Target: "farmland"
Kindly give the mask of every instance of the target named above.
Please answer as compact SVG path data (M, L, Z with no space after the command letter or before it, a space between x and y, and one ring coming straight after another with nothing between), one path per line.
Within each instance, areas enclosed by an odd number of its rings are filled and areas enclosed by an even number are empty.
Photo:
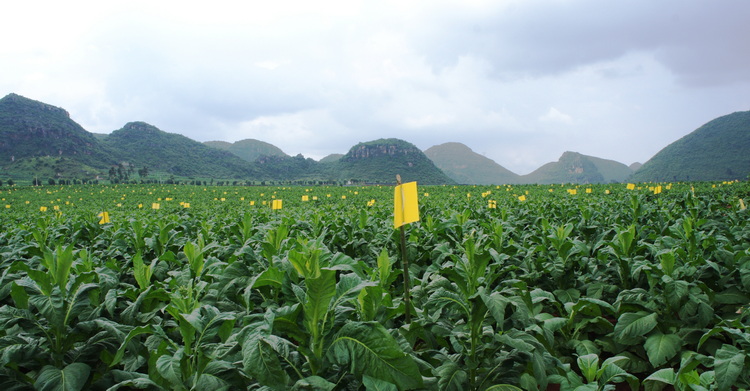
M581 389L729 389L750 387L750 256L750 184L744 182L645 185L612 185L434 186L418 188L421 221L405 227L410 283L411 322L407 324L398 230L393 228L393 187L215 187L160 185L65 186L3 188L0 197L0 384L6 389L118 390L354 389L381 390L410 389L448 390Z

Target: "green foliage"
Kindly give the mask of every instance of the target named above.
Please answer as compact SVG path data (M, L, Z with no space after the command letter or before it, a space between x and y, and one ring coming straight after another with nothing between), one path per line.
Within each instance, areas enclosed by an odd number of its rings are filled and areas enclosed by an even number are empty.
M674 142L661 150L641 167L632 177L631 181L681 181L736 180L746 179L750 165L750 131L750 111L743 111L723 116L710 121L689 134Z
M121 185L2 189L5 207L0 222L0 382L9 389L148 389L152 390L233 389L341 389L536 390L558 386L561 390L662 389L745 389L749 387L750 220L739 202L750 194L747 182L673 184L657 195L646 188L627 190L624 185L596 185L572 195L559 186L420 187L421 221L405 228L412 301L411 322L406 322L403 275L395 254L399 254L399 233L392 228L392 187L205 187ZM282 210L270 210L269 202L284 199ZM103 210L111 220L99 225Z

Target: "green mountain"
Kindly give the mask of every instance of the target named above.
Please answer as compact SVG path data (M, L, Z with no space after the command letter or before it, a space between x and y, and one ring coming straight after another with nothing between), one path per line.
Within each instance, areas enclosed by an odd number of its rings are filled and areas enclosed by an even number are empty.
M522 176L523 183L555 184L558 183L578 183L582 184L620 182L624 181L632 172L627 165L613 161L580 154L576 152L564 152L557 162L548 163L529 174Z
M280 149L272 144L254 139L245 139L232 143L221 141L212 141L204 142L204 144L210 147L223 150L228 151L248 162L253 162L261 156L280 156L285 157L289 156Z
M206 177L239 179L246 180L265 179L265 175L252 165L229 152L215 149L181 135L162 131L155 127L143 122L130 122L121 129L112 132L103 142L111 151L118 162L125 162L138 168L147 167L151 171L162 171L176 176L189 177Z
M605 183L620 182L624 182L632 175L634 171L631 167L617 161L599 158L591 156L582 155L591 160L598 171L602 174Z
M351 148L349 152L332 165L340 178L344 180L355 180L373 183L395 183L397 173L401 176L404 182L417 181L423 184L452 184L456 182L441 171L421 150L412 144L398 139L380 139L373 141L360 143Z
M63 109L14 94L10 94L0 99L0 167L4 171L20 177L31 176L58 178L69 178L92 179L100 171L114 162L109 153L94 136L70 118L69 113Z
M9 94L0 100L0 157L4 161L21 158L40 156L57 156L74 157L78 160L93 165L107 165L110 160L102 149L96 138L71 119L68 112L63 109L14 94Z
M441 169L444 173L457 182L463 184L503 184L520 183L520 176L508 170L487 157L478 154L462 143L450 142L434 146L424 151L425 155L433 161L437 167Z
M318 161L321 163L330 163L335 162L341 159L344 155L345 154L341 154L335 153L326 156Z
M652 181L704 181L746 179L750 171L750 111L743 111L734 113L717 118L705 124L694 131L669 145L660 151L649 160L632 176L630 180L639 182Z

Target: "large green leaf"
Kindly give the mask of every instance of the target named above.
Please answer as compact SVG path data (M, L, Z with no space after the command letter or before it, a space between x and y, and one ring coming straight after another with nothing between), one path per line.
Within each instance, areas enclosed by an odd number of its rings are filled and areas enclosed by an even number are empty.
M367 391L398 391L397 387L392 383L379 379L371 377L364 374L362 382L365 387Z
M415 361L408 355L404 353L398 343L381 324L374 322L352 322L347 324L339 331L328 352L339 365L348 365L351 372L358 376L367 375L374 378L384 380L394 384L400 389L414 389L422 386L422 378Z
M652 374L645 379L643 383L644 388L648 391L655 390L660 390L666 385L674 385L677 379L677 376L673 368L666 368L657 371Z
M657 333L648 337L644 345L650 362L655 367L662 365L677 354L681 347L682 341L680 337L674 334L667 334Z
M656 327L657 323L657 314L643 311L639 311L637 312L629 312L625 313L620 316L614 329L614 337L619 342L628 345L632 345L640 342L641 338Z
M274 348L271 332L271 326L273 322L273 318L272 313L268 313L265 320L249 326L251 330L247 335L242 345L243 366L246 373L254 377L262 384L272 388L281 390L286 389L289 379L287 374L283 369L278 355Z
M55 282L62 291L65 291L70 274L70 270L74 261L73 254L73 243L64 248L57 246L54 257L54 267L49 270L52 274Z
M512 385L504 384L500 384L498 385L494 385L486 389L485 391L522 391L522 389L518 387Z
M158 372L165 380L169 382L171 388L175 390L182 390L186 389L183 383L181 366L181 362L184 356L184 348L178 348L174 355L164 354L158 357L156 361L156 368Z
M35 388L40 391L79 391L83 389L88 379L90 371L90 367L83 363L72 363L64 368L60 369L50 365L43 367L36 379L34 383Z
M449 359L448 358L440 367L436 368L434 372L438 377L438 386L441 391L460 391L465 389L467 385L468 376L466 371L459 367L457 363Z
M128 390L135 389L156 389L158 385L149 379L148 375L143 373L116 370L112 370L110 373L115 384L107 389L107 391L115 391L124 387Z
M594 354L588 354L583 356L578 357L577 362L579 368L581 372L589 383L590 383L596 380L597 374L599 367L599 359L598 355Z
M744 362L747 355L744 352L733 346L724 344L721 348L716 351L714 359L714 369L719 390L727 390L731 387L742 372L743 372Z
M298 380L291 389L292 391L303 390L330 391L336 387L336 384L330 382L321 377L317 376L311 376Z

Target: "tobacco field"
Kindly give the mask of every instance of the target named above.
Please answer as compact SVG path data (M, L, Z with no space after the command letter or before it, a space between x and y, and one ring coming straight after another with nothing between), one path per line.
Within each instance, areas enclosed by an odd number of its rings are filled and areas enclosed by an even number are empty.
M109 185L0 188L0 385L3 390L529 390L733 390L750 388L750 211L750 182L710 183L419 187L420 221L405 226L410 294L407 307L399 232L393 225L393 187L212 187L177 185Z

